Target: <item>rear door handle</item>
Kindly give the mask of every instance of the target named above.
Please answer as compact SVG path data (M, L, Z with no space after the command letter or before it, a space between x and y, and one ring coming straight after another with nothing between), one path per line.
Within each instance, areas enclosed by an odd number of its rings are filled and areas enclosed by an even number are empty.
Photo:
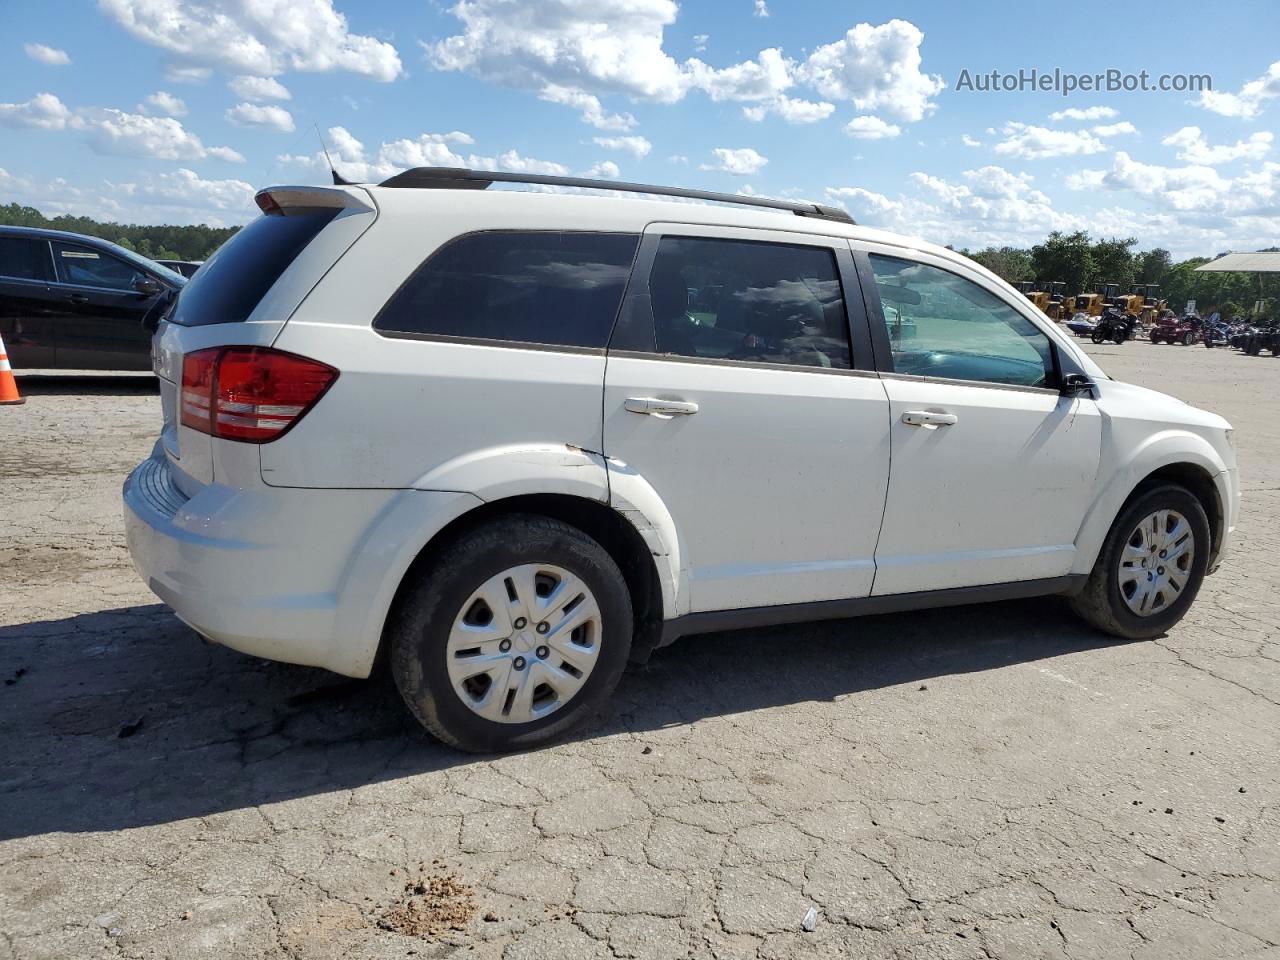
M901 415L901 420L904 424L916 426L923 426L930 429L936 429L937 427L948 426L958 423L958 417L954 414L935 411L906 411Z
M663 419L670 419L675 416L691 415L698 412L699 408L697 402L640 397L642 398L627 398L624 402L624 408L630 412L650 415Z
M68 295L67 299L73 303L87 303L89 299L87 295L75 293Z

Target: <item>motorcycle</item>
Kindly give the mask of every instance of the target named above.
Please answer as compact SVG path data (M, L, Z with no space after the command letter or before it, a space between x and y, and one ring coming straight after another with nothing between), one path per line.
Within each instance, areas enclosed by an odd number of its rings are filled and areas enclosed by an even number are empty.
M1211 348L1217 346L1225 346L1229 344L1232 331L1232 325L1223 319L1216 322L1207 321L1203 324L1200 334L1206 348Z
M1122 344L1131 337L1138 318L1128 316L1116 308L1108 307L1099 318L1090 335L1092 340L1096 344L1100 344L1110 339L1117 344Z

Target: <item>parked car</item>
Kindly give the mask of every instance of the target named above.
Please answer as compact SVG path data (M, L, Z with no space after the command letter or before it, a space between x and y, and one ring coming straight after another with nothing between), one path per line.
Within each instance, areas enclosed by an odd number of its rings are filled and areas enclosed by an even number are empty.
M204 261L175 260L165 259L158 259L155 262L176 272L187 278L191 278Z
M1085 621L1117 637L1154 638L1178 622L1221 557L1236 521L1239 486L1229 424L1219 416L1109 377L1055 324L993 273L948 249L855 226L847 215L821 206L571 178L419 168L369 186L269 188L256 196L263 213L207 260L156 335L164 423L152 454L123 486L128 547L144 581L201 635L244 652L363 678L383 654L409 710L438 738L482 752L537 745L578 725L609 700L625 666L686 634L1046 594L1066 595ZM722 205L484 188L496 181L672 194ZM916 332L895 341L885 319L895 314ZM689 289L701 292L692 318Z
M151 332L141 323L151 310L185 284L185 278L163 266L112 243L97 238L46 229L0 226L0 331L15 369L32 368L150 370Z

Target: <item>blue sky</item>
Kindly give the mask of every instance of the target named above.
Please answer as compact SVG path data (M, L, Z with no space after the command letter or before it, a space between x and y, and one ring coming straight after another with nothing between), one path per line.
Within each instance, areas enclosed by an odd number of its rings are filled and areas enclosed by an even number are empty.
M1107 3L850 3L726 0L678 5L671 0L468 0L461 4L375 0L86 0L80 3L7 0L0 46L0 201L127 221L238 223L253 216L252 191L269 183L323 181L316 126L347 177L379 179L409 164L436 163L596 175L846 204L859 221L962 246L1032 243L1054 228L1138 237L1142 248L1160 245L1186 256L1280 244L1280 146L1273 141L1280 112L1280 4L1167 2L1153 8ZM963 69L974 75L1034 69L1089 74L1104 70L1210 74L1214 92L980 92L957 89Z

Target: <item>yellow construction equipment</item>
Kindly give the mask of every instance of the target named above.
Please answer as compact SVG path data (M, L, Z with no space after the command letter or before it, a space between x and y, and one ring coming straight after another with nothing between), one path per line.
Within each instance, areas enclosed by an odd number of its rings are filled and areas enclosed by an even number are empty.
M1167 305L1166 300L1158 298L1159 284L1135 284L1130 286L1130 295L1136 299L1136 310L1130 310L1145 324L1149 325L1155 322L1156 318L1162 314Z

